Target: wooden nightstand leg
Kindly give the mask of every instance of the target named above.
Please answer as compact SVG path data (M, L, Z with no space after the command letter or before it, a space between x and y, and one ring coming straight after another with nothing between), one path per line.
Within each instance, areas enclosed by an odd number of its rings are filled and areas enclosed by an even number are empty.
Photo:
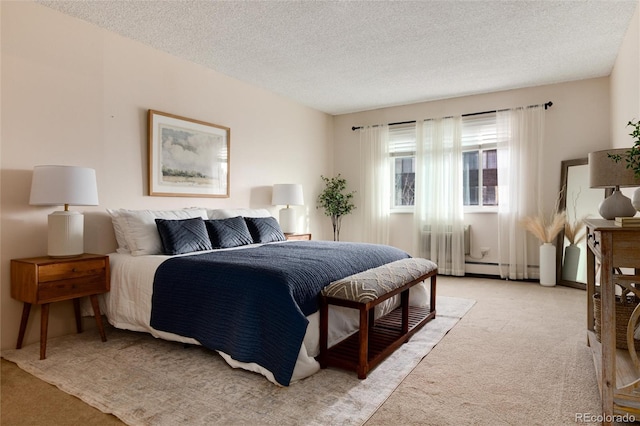
M82 324L81 317L80 300L81 299L77 298L72 301L73 302L75 317L77 333L82 333Z
M49 307L50 303L46 303L41 305L41 319L40 342L40 360L44 360L46 357L46 346L48 327Z
M21 321L20 325L18 338L16 346L16 349L21 349L23 342L25 334L31 307L31 303L26 303L26 301L23 305L23 309Z
M106 342L106 335L104 329L100 311L97 295L90 295L90 299L94 313L98 330L100 334L102 342Z

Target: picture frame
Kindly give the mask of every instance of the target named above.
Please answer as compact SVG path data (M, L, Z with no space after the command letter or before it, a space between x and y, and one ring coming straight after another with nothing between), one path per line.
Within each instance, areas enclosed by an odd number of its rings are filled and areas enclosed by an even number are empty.
M230 146L230 128L202 121L149 109L148 114L148 179L150 196L209 197L228 198L230 185L229 160Z

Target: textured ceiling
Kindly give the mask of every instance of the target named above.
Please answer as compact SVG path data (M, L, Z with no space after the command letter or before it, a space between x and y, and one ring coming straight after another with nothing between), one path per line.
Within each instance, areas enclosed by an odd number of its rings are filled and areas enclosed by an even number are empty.
M126 1L37 1L42 4L171 54L197 63L331 114L338 114L446 98L604 76L609 75L638 0L575 1L557 0L514 1Z

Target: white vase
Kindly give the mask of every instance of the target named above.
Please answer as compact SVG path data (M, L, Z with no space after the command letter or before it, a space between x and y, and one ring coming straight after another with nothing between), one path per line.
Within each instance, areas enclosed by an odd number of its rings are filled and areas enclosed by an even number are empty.
M543 243L539 249L539 264L540 284L544 286L556 286L556 247L551 243Z
M569 281L577 281L577 274L580 258L580 254L581 252L580 247L574 244L571 244L565 248L563 260L562 273L562 279Z

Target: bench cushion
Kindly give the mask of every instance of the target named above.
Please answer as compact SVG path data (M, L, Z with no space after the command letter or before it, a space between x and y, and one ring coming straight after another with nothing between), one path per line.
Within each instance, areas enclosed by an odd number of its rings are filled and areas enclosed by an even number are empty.
M424 275L437 269L437 265L432 261L421 258L408 258L396 261L349 276L331 283L322 290L322 295L362 303L367 303L377 299L390 292Z

